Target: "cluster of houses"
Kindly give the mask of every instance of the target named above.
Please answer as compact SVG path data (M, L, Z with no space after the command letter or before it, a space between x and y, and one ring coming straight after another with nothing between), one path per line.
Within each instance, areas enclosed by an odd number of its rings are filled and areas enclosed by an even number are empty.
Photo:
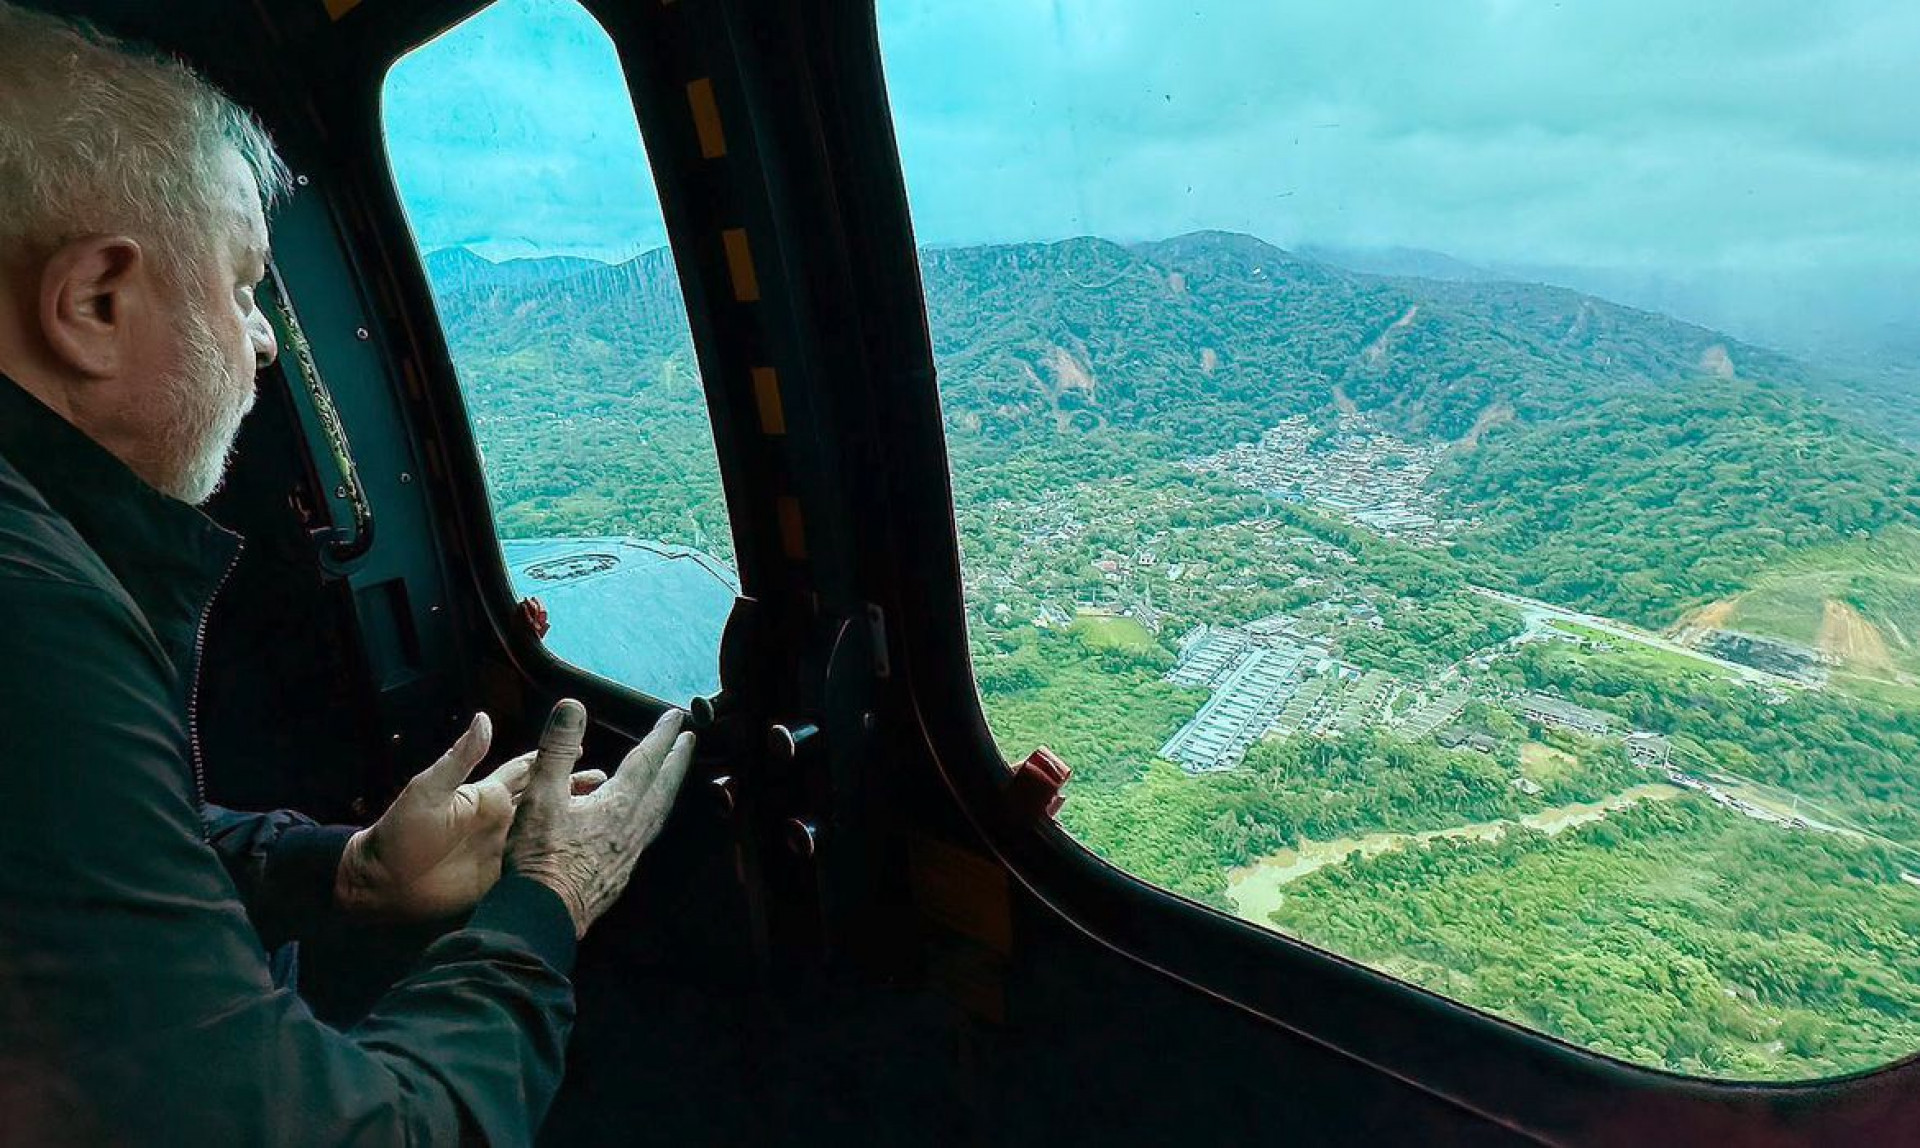
M1199 472L1217 474L1270 497L1313 505L1388 537L1438 545L1468 523L1441 517L1434 499L1426 487L1444 447L1416 445L1380 429L1374 420L1365 415L1347 415L1332 428L1314 425L1304 416L1291 416L1266 432L1258 442L1241 444L1185 464Z
M1455 723L1475 696L1468 683L1456 677L1417 686L1343 662L1314 628L1289 615L1277 615L1243 626L1197 626L1180 640L1178 662L1166 677L1178 685L1209 690L1210 695L1197 714L1161 747L1160 755L1194 774L1238 768L1253 745L1270 734L1336 734L1371 726L1385 726L1408 738L1432 737L1443 747L1495 754L1499 743L1489 733ZM1739 812L1793 827L1805 821L1780 817L1674 764L1672 745L1666 736L1652 731L1625 731L1618 716L1531 690L1504 698L1506 708L1530 725L1620 740L1634 763L1666 773L1669 780ZM1520 777L1514 783L1531 793L1540 791L1536 784Z

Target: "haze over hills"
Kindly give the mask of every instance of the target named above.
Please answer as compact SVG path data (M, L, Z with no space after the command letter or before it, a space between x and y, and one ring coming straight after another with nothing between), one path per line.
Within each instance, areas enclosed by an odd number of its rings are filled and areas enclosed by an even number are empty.
M1827 395L1912 443L1920 440L1920 326L1910 301L1920 297L1920 274L1912 271L1808 268L1796 271L1717 269L1673 271L1641 267L1495 263L1480 265L1440 252L1409 248L1357 248L1307 247L1301 253L1339 267L1380 276L1463 282L1506 281L1554 285L1725 332L1742 340L1789 354L1821 369Z
M1312 245L1304 245L1296 249L1301 256L1347 270L1386 277L1417 278L1461 282L1482 282L1521 277L1506 275L1439 251L1405 247L1365 248Z

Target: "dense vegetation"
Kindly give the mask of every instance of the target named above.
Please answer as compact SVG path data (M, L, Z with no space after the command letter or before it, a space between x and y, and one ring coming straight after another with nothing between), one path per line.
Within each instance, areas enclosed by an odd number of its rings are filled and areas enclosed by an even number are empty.
M670 260L661 251L613 269L583 260L545 260L493 265L456 248L430 259L444 326L485 465L499 532L504 537L605 534L627 535L693 546L729 559L732 547L704 397Z
M976 677L983 695L994 699L991 712L995 736L1010 758L1022 757L1036 745L1046 744L1076 764L1077 789L1136 780L1147 771L1160 746L1205 699L1205 692L1183 689L1162 679L1173 658L1156 644L1145 651L1091 648L1081 635L1026 629L989 638L975 648Z
M1483 528L1460 544L1469 551L1501 555L1508 582L1525 593L1656 626L1671 624L1682 609L1736 592L1750 584L1757 571L1793 552L1920 524L1920 457L1868 431L1846 424L1803 395L1779 387L1720 380L1702 380L1673 390L1623 393L1548 424L1504 427L1483 438L1478 448L1459 452L1438 480L1485 521Z
M1228 871L1307 840L1323 842L1373 831L1410 834L1521 816L1560 805L1608 796L1644 779L1618 751L1590 745L1574 758L1576 765L1534 797L1512 787L1511 770L1483 755L1369 732L1333 739L1294 738L1263 743L1239 770L1190 777L1164 763L1153 765L1139 782L1127 787L1083 787L1064 813L1064 824L1097 853L1130 872L1202 902L1234 911L1226 896Z
M1625 716L1637 727L1669 731L1683 753L1724 770L1786 787L1857 824L1909 845L1920 842L1920 710L1834 690L1796 691L1774 700L1756 688L1715 673L1636 662L1615 654L1590 654L1561 645L1537 645L1497 667L1517 683Z
M1445 839L1325 868L1290 885L1274 926L1541 1030L1628 1060L1690 1073L1750 1079L1820 1077L1880 1064L1920 1045L1920 899L1898 883L1899 862L1884 849L1828 835L1780 847L1777 833L1691 798L1642 804L1554 837L1518 828L1492 842Z

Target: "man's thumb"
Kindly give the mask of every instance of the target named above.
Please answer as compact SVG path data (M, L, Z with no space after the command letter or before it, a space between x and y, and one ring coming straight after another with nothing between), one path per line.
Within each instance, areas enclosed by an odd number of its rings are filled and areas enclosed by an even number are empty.
M490 719L483 711L475 714L468 728L447 752L420 775L421 779L440 791L450 793L465 781L486 754L491 746L492 730Z
M523 803L566 802L570 793L570 779L574 765L581 755L587 720L586 710L579 701L568 698L556 703L547 720L533 764Z

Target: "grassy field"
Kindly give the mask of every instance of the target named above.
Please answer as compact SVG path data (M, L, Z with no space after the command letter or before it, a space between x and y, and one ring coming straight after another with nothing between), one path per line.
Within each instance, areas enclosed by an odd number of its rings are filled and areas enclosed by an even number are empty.
M1134 619L1126 617L1083 612L1076 619L1071 628L1087 646L1094 649L1111 648L1140 651L1152 648L1156 643L1151 634Z
M1544 782L1559 776L1568 770L1577 767L1578 762L1572 755L1537 741L1527 740L1520 746L1520 765L1522 774L1533 781Z
M1635 641L1629 638L1576 623L1555 619L1548 624L1554 629L1595 642L1605 648L1609 656L1647 669L1724 678L1730 675L1724 668L1703 658ZM1590 656L1583 650L1581 656Z
M1833 679L1835 685L1849 693L1861 698L1911 710L1920 710L1920 687L1912 684L1897 683L1847 674L1836 674Z

